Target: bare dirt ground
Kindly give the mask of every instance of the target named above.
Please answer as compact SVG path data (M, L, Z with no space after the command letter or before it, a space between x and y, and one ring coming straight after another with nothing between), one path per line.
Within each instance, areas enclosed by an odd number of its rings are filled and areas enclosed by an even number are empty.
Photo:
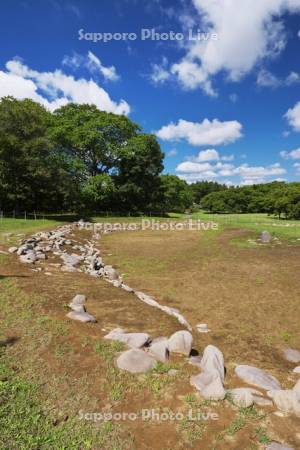
M121 422L117 441L112 441L110 446L94 443L92 448L164 449L261 449L270 440L276 440L300 449L299 418L274 416L274 407L238 409L227 399L220 403L203 401L189 383L189 375L198 373L197 368L189 365L183 357L172 357L169 366L145 375L131 375L114 369L113 360L120 348L102 339L111 328L122 327L130 331L148 332L152 337L167 336L182 328L175 319L141 302L132 295L105 282L80 273L62 273L48 261L40 264L52 272L52 276L34 272L11 255L2 259L0 285L5 301L1 306L2 335L16 340L8 350L10 357L17 362L16 370L34 380L40 379L42 399L46 399L55 417L76 416L80 411L138 412L145 408L157 410L214 412L219 415L217 421L127 421ZM294 365L284 360L282 350L287 346L300 349L299 321L300 317L300 248L286 244L251 248L231 243L233 238L242 243L254 235L244 230L227 230L214 235L210 232L133 232L115 233L104 236L99 243L105 262L114 265L124 277L124 281L132 287L153 295L160 303L178 308L192 324L207 323L212 332L198 335L194 330L194 348L201 353L207 344L215 344L224 354L227 373L226 388L242 387L243 383L234 376L234 367L238 364L249 364L265 369L278 378L284 388L291 388L298 378L291 372ZM77 292L86 294L88 311L98 319L96 324L75 323L66 318L66 306ZM177 375L171 377L166 371L172 367L179 369Z

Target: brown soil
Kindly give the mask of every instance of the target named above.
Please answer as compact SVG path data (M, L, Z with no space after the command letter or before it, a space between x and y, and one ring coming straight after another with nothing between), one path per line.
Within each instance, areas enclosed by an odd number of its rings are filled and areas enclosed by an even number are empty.
M240 387L244 385L233 375L236 364L250 364L267 370L279 379L285 389L293 386L298 378L290 372L294 365L286 362L282 355L282 349L286 346L300 349L299 321L300 317L299 289L300 248L283 245L274 247L244 248L232 244L230 239L239 237L241 241L248 239L250 233L242 230L228 230L216 236L207 235L203 232L155 232L116 233L104 236L99 244L106 262L118 268L130 286L153 295L160 303L175 307L194 325L206 322L211 330L209 334L194 334L194 347L201 353L206 345L211 343L219 347L224 354L227 370L226 387ZM54 275L48 276L18 262L12 254L1 267L1 278L6 277L22 292L29 294L30 304L15 299L14 313L17 320L10 313L4 321L3 335L19 338L8 350L19 362L19 371L41 381L42 394L50 400L55 410L70 415L76 415L80 409L89 412L98 412L104 409L115 412L137 412L146 408L187 412L190 408L184 396L196 392L189 384L189 376L199 372L180 357L170 359L179 369L179 374L173 378L164 373L138 376L123 373L116 376L121 394L116 400L105 358L95 351L95 346L111 328L122 327L130 331L145 331L154 337L168 335L182 328L175 319L139 301L136 297L101 280L79 273L63 273L48 260L40 264ZM220 420L204 422L200 433L198 425L167 421L162 422L126 421L127 433L134 437L130 448L139 449L246 449L265 448L259 443L257 429L263 427L272 439L300 448L299 419L276 417L274 408L257 409L257 416L249 417L239 431L234 429L240 416L238 410L228 401L205 404L198 396L197 401L201 412L210 411L218 414ZM66 319L66 306L76 293L83 293L88 297L87 310L97 318L97 324L81 324Z

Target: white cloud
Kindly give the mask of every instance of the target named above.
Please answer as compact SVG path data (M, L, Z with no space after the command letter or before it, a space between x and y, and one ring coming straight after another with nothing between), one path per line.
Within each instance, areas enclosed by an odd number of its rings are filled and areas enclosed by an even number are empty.
M111 66L107 67L102 64L99 58L90 51L88 53L88 57L87 66L92 72L97 70L103 75L105 79L107 79L111 81L115 81L119 79L119 75L117 74L115 66Z
M167 154L168 157L172 157L177 155L177 150L175 149L171 149Z
M292 127L294 131L300 132L300 102L299 102L292 108L290 108L284 116L287 120L290 126Z
M293 13L300 13L300 0L273 0L261 1L245 0L241 1L225 0L192 0L196 10L194 17L200 29L212 34L217 34L218 40L208 39L210 40L191 41L187 43L185 56L171 67L171 72L176 75L183 87L187 89L194 89L200 87L209 95L216 95L212 82L213 77L221 72L225 73L231 81L239 81L242 77L253 69L258 62L275 57L286 47L287 38L282 17L286 12Z
M107 67L103 65L100 59L93 53L90 50L87 55L88 56L81 55L75 52L71 55L65 55L63 59L62 64L76 70L81 67L87 68L91 73L95 73L99 72L103 76L105 80L114 81L118 80L120 78L116 70L115 66L111 66Z
M265 69L261 69L258 74L256 84L262 87L278 87L280 84L281 83L279 79L274 75L270 72Z
M217 119L211 120L205 119L201 122L197 123L180 119L177 124L171 123L168 125L164 126L156 132L156 135L163 140L170 141L186 140L190 144L195 146L212 145L222 145L234 142L242 136L242 125L237 121L228 121L222 122Z
M77 79L58 70L51 72L39 72L31 69L25 65L19 60L14 59L7 62L6 65L7 72L0 71L0 97L10 95L19 99L30 98L42 104L46 107L51 110L70 102L94 104L101 110L118 114L128 114L130 111L130 107L124 99L117 103L112 100L107 92L91 79L87 80L83 78Z
M277 177L286 173L286 170L278 163L267 166L250 166L247 164L236 166L232 164L222 162L221 160L216 160L208 162L200 162L197 155L177 165L176 171L182 179L184 179L189 182L200 180L221 179L226 177L226 182L233 183L233 181L227 178L236 177L240 178L240 182L234 184L252 184L263 183L269 181L271 177Z
M299 74L293 71L289 74L286 78L282 79L273 74L267 70L265 69L261 69L258 74L257 79L257 85L261 86L262 87L267 87L276 88L282 86L290 86L294 84L296 84L300 82L300 78Z
M155 84L162 84L166 82L169 79L171 75L167 68L168 66L168 61L166 57L163 57L162 62L161 64L152 64L152 73L150 74L150 78L153 82Z
M280 152L280 156L285 159L294 159L292 160L300 159L300 148L294 150L287 152L289 151L284 151Z
M216 161L220 159L219 153L214 149L208 149L199 152L195 159L195 161L199 162L208 161Z

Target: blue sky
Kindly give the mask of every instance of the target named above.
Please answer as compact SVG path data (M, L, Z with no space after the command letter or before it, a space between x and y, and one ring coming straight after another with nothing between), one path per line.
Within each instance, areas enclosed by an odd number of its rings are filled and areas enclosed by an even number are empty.
M176 174L190 182L203 179L214 180L230 184L250 184L280 179L300 181L300 0L267 0L255 2L251 0L100 0L71 1L53 0L3 0L1 4L0 29L1 48L0 61L0 96L13 95L18 98L30 97L52 110L70 101L95 103L100 109L126 115L143 126L145 132L156 132L165 155L165 171ZM103 39L103 33L133 33L132 38L115 35L106 43ZM154 29L159 36L142 39L142 29ZM196 35L198 29L201 33L196 41L189 38ZM171 40L171 32L183 34Z

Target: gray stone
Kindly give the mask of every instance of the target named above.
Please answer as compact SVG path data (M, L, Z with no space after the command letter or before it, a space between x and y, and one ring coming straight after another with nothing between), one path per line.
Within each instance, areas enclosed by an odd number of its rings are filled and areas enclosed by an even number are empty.
M300 379L299 379L296 384L293 388L293 391L297 392L300 396Z
M65 265L70 266L75 266L79 264L81 262L82 258L78 255L72 254L72 255L65 253L64 252L61 256L61 257L65 263Z
M82 294L77 294L72 300L71 302L72 304L83 305L86 301L86 296Z
M272 399L276 406L279 410L285 413L289 413L294 414L300 418L300 395L297 391L293 390L268 390L268 396Z
M294 450L293 448L285 445L274 442L271 442L266 448L265 450Z
M287 360L291 362L296 363L300 362L300 351L294 349L288 348L284 350L284 355Z
M272 237L271 234L267 231L263 231L261 234L261 239L262 243L269 243L272 241Z
M207 333L211 331L208 329L208 325L206 324L198 324L197 323L196 328L199 333Z
M252 366L244 365L240 365L235 368L235 372L237 376L245 382L266 390L270 390L281 389L280 384L276 378L270 375L263 370Z
M8 249L9 253L13 253L17 252L18 248L16 247L11 247Z
M118 328L113 330L105 336L104 337L105 339L116 340L122 342L132 348L140 348L144 346L149 340L150 336L146 333L127 333L122 329Z
M178 353L189 356L191 352L193 340L193 338L190 332L185 330L181 330L174 333L168 340L168 347L169 351L174 353Z
M190 382L196 389L200 391L201 397L202 395L205 399L212 400L224 400L226 393L224 388L220 377L217 372L204 372L190 378Z
M118 272L111 266L107 265L105 266L104 267L104 272L105 276L111 280L118 280L119 277Z
M252 394L251 389L243 388L237 388L235 389L229 390L228 392L230 395L234 404L239 407L249 407L253 405L254 401L253 395Z
M144 373L154 368L156 364L156 360L151 356L145 352L139 349L132 349L123 353L117 358L116 362L117 368L128 371L132 373Z
M34 252L30 252L20 256L20 258L19 258L22 263L34 263L37 259L37 258Z
M201 363L201 367L204 372L217 372L221 379L223 383L224 381L225 373L224 362L224 358L222 352L216 347L212 345L208 345L205 349L203 355L203 357Z
M80 312L72 311L67 314L67 316L68 318L82 322L96 322L96 321L95 317L91 315L86 312Z
M169 356L168 343L168 339L164 337L160 337L162 338L157 338L152 341L149 347L149 353L157 360L162 361L160 362L165 362L168 360Z
M198 356L190 356L189 361L190 364L194 366L202 368L201 367L202 356L200 355L196 355Z
M294 368L293 371L295 373L300 374L300 366L298 366Z

